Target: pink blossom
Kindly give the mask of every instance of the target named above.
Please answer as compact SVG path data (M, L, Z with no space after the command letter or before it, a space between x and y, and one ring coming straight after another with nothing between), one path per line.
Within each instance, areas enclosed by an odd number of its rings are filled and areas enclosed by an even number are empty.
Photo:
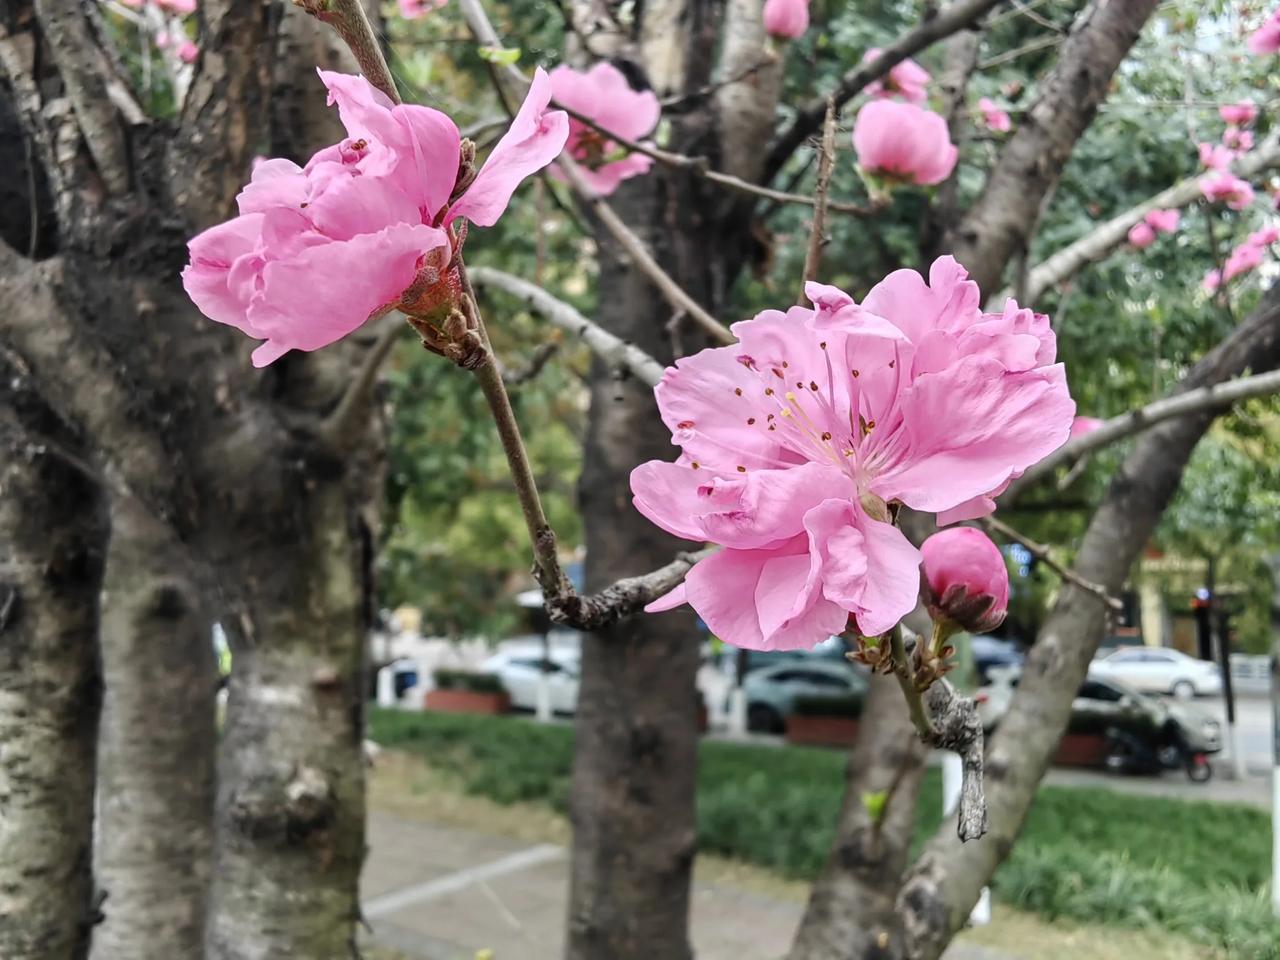
M1147 222L1138 222L1129 231L1127 237L1129 244L1138 249L1143 249L1151 245L1156 240L1156 232Z
M1247 244L1258 247L1265 247L1280 242L1280 226L1276 225L1270 225L1250 234L1246 242Z
M807 31L810 22L809 7L809 0L765 0L763 11L763 21L766 31L773 36L786 39L797 39Z
M1212 202L1225 202L1232 210L1242 210L1252 202L1254 195L1253 187L1247 182L1225 171L1221 171L1202 177L1199 181L1199 185L1205 198Z
M1250 52L1256 55L1272 54L1280 51L1280 9L1276 9L1268 17L1261 27L1248 38L1247 47Z
M732 644L755 649L802 649L844 629L851 616L864 636L888 631L917 601L920 554L889 519L896 503L937 514L943 524L985 515L995 507L989 498L1018 473L1066 442L1074 410L1048 319L1008 300L1002 313L981 313L979 289L952 257L934 262L927 281L913 270L898 270L872 289L861 305L836 287L810 283L805 290L815 309L768 310L732 328L740 343L685 357L667 370L655 393L661 415L682 453L677 462L651 461L633 470L631 484L637 509L665 531L689 541L719 543L725 548L694 566L683 584L648 607L655 612L689 602L717 636Z
M1011 119L1008 113L999 107L989 98L983 97L978 102L978 107L983 116L984 123L989 130L996 132L1008 132L1011 128Z
M1252 270L1261 264L1264 257L1264 250L1262 246L1253 243L1252 238L1233 249L1227 259L1221 272L1214 270L1207 274L1203 282L1206 290L1213 291L1223 282L1229 282L1236 277Z
M154 40L156 47L163 50L167 48L171 41L169 33L164 30L160 30L155 36Z
M175 49L176 54L181 61L188 64L192 64L198 59L200 52L198 45L192 41L184 38L177 45Z
M1206 143L1199 143L1198 148L1198 155L1201 164L1211 170L1224 171L1228 169L1231 163L1235 158L1235 153L1226 146Z
M1254 137L1252 132L1248 130L1243 130L1233 126L1228 126L1224 132L1223 137L1223 145L1234 152L1236 156L1251 150L1254 145Z
M179 16L185 16L194 13L197 8L197 0L154 0L160 8Z
M1086 435L1093 432L1103 425L1105 421L1099 418L1084 416L1077 416L1073 420L1070 430L1070 439L1075 439L1076 437Z
M409 20L420 18L428 12L442 8L448 0L398 0L399 12L402 18Z
M876 98L886 98L899 97L909 103L923 104L927 98L926 88L932 76L915 61L908 58L896 63L884 78L874 81L866 87L867 95ZM863 57L863 62L868 63L878 58L882 52L880 48L870 48Z
M973 528L959 527L941 531L927 538L921 546L923 573L923 599L930 616L936 623L977 633L985 633L998 627L1006 618L1009 595L1009 582L1007 568L999 548L981 531Z
M555 103L592 119L602 127L628 140L638 141L653 131L660 117L660 106L656 95L650 90L633 90L622 72L606 61L601 61L584 73L563 65L556 68L549 74ZM604 196L613 192L623 180L646 173L652 165L652 158L639 153L626 153L612 140L571 116L566 150L581 165L583 175L598 194Z
M1257 108L1252 100L1246 99L1232 105L1224 105L1219 107L1219 113L1223 121L1230 125L1241 127L1249 125L1257 117Z
M920 185L936 184L947 178L955 167L958 155L957 148L950 140L946 122L940 115L912 104L886 100L873 100L863 106L856 117L852 137L859 164L865 171L893 180Z
M1147 212L1144 217L1144 221L1157 233L1171 233L1177 230L1180 220L1180 212L1176 209L1156 209Z
M252 354L255 366L267 365L291 349L310 351L332 343L398 303L416 277L431 282L449 264L454 237L448 225L459 216L488 227L498 219L520 181L552 161L569 135L566 114L546 111L551 92L548 76L540 69L518 114L471 184L453 200L460 159L460 136L452 120L439 111L417 105L395 105L362 77L319 71L350 138L320 151L303 168L283 158L256 163L251 180L237 199L240 215L193 238L189 244L191 262L183 272L184 288L205 315L264 341Z

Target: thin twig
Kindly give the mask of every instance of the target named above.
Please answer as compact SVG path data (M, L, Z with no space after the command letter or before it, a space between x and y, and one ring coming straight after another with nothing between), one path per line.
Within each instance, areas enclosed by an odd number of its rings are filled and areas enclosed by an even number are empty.
M1106 588L1082 577L1071 568L1065 567L1052 558L1050 547L1034 541L993 517L988 516L976 521L990 532L997 533L1006 539L1020 544L1034 557L1052 570L1062 579L1094 595L1113 611L1123 611L1123 603L1108 592Z
M1027 54L1060 44L1064 40L1065 34L1056 33L1051 35L1034 39L1021 46L994 56L978 63L978 70L986 70L1017 59Z
M679 108L689 102L704 99L717 93L722 88L742 81L762 69L773 66L778 62L775 56L767 56L755 63L751 64L734 74L709 83L689 93L673 95L660 100L660 107L667 113L679 112Z
M804 283L818 279L823 251L826 243L825 228L829 189L834 162L835 146L836 108L834 98L830 98L820 146L814 198L814 210L811 230L804 267L800 304L804 305L806 298L803 292Z
M606 137L625 149L647 156L668 167L688 171L709 181L739 192L769 199L779 203L815 206L816 198L763 186L711 168L708 158L677 153L660 148L653 144L620 136L586 115L553 101L557 106L579 122ZM864 204L827 200L827 207L833 211L858 217L874 216L884 206L876 203ZM834 156L834 139L830 150Z
M557 161L561 170L579 195L589 204L597 217L623 249L634 264L675 308L685 311L701 329L722 345L737 342L730 331L707 311L661 267L642 241L613 210L605 200L595 192L582 175L575 162L563 154Z
M294 4L334 29L353 54L365 78L397 104L401 101L394 79L383 53L381 43L360 0L293 0Z
M523 301L529 308L559 327L577 336L609 366L625 369L642 382L650 386L656 386L663 376L663 365L639 348L617 337L587 318L571 305L538 286L514 275L485 266L470 267L470 278L477 286L499 290Z
M1235 378L1221 383L1173 394L1107 420L1091 432L1073 438L1053 453L1024 472L999 499L1005 507L1034 482L1049 474L1059 466L1076 461L1092 452L1143 431L1164 420L1225 407L1240 400L1280 393L1280 370Z
M682 582L686 574L695 564L716 552L720 548L712 546L693 552L682 552L670 563L647 574L622 579L594 594L583 596L571 594L545 602L553 622L584 630L596 630L606 625L639 612L648 604L668 593Z
M501 374L504 383L509 387L519 386L536 378L546 366L549 361L559 350L561 343L557 340L548 340L539 344L534 350L527 364L522 368L515 370L504 370Z
M1212 260L1216 264L1218 276L1218 283L1214 298L1218 303L1224 314L1234 327L1236 322L1231 304L1226 275L1226 253L1220 247L1214 225L1214 213L1209 203L1203 203L1202 207L1205 215L1205 224L1208 243Z

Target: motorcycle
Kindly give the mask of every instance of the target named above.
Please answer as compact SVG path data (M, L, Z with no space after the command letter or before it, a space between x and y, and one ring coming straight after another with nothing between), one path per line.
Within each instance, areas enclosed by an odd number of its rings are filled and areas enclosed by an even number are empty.
M1204 783L1212 778L1213 770L1207 753L1189 744L1179 725L1171 721L1163 725L1154 735L1142 735L1132 730L1114 726L1107 728L1104 735L1106 741L1103 765L1109 772L1133 774L1157 774L1166 769L1182 768L1191 782Z

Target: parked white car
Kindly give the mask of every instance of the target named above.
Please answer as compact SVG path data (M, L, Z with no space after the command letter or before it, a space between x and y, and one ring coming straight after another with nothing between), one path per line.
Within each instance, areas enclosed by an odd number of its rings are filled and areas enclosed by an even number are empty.
M1090 675L1119 681L1144 693L1169 693L1184 699L1202 695L1219 695L1222 691L1222 681L1219 666L1213 662L1196 659L1173 649L1149 647L1123 647L1094 661L1089 668Z
M544 672L550 706L553 712L571 714L576 710L580 671L580 652L576 649L551 647L544 667L542 645L530 646L513 646L490 657L480 666L483 671L497 675L510 696L512 704L516 709L537 711L538 702L538 688Z

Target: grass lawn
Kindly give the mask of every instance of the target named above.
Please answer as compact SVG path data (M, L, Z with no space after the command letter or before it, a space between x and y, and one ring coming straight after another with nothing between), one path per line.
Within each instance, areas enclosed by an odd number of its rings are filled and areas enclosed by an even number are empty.
M1266 883L1270 869L1270 823L1265 813L1242 807L1125 795L1102 789L1042 788L1022 838L993 884L998 899L1049 918L1165 930L1224 951L1232 960L1280 960L1280 925L1271 917ZM834 750L767 747L706 741L701 745L698 786L699 849L770 869L798 881L813 878L825 858L843 791L844 754ZM454 774L467 792L504 804L531 803L565 813L572 752L572 729L566 726L543 726L517 719L372 710L369 736L380 744L423 753L435 768ZM939 824L937 771L930 771L917 813L921 840Z

